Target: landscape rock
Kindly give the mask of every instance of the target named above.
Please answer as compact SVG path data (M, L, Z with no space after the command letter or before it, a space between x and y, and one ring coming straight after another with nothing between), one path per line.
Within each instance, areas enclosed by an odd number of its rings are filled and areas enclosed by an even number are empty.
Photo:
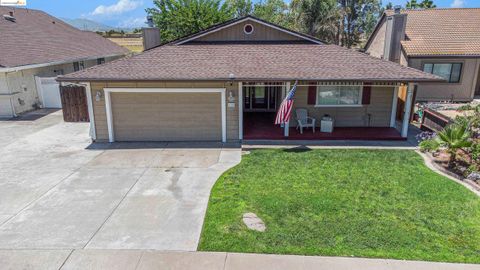
M260 232L264 232L266 229L266 227L264 223L256 214L252 213L246 213L243 215L243 219L242 219L245 225L251 230L259 231Z
M480 173L478 172L474 172L470 173L467 177L467 179L475 181L480 181Z

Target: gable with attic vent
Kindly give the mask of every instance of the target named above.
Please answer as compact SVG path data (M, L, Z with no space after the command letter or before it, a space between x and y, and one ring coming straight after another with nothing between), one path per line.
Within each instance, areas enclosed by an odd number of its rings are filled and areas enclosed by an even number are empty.
M211 42L237 42L241 43L246 42L266 42L299 43L322 43L316 39L306 36L260 20L248 17L242 20L238 20L226 25L219 27L215 27L200 34L194 35L190 38L181 41L179 44L206 43Z

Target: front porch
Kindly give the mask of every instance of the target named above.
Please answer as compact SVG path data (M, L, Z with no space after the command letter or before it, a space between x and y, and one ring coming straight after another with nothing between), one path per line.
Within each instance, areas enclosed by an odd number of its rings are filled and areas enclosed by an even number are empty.
M286 126L274 125L276 113L282 101L293 84L288 82L239 82L239 90L240 138L244 140L272 140L276 141L285 140L293 141L306 140L314 141L321 140L403 141L407 140L414 85L410 83L375 83L353 82L298 82L294 100L295 100L291 120ZM297 129L296 108L306 109L309 116L317 120L315 133L310 129L305 129L302 135ZM320 132L320 124L321 118L326 115L331 116L334 121L334 128L332 133ZM401 122L399 126L397 120L397 106L400 88L405 90L405 99L406 103L401 110Z
M406 140L397 129L390 127L335 127L333 132L331 133L320 132L319 127L316 127L315 133L313 133L311 128L304 130L303 134L300 134L299 130L293 127L289 128L289 137L284 137L284 128L278 125L274 125L275 113L255 112L244 112L244 128L243 132L244 136L244 140Z

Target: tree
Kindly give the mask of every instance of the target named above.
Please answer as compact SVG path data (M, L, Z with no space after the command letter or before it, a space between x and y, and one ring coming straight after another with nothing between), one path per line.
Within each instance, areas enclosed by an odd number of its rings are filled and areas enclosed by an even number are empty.
M433 2L432 0L422 0L422 2L418 3L417 0L409 0L411 1L407 1L406 8L407 9L424 9L435 8L436 6Z
M406 9L418 9L419 7L419 5L416 0L410 0L412 1L407 1L406 5Z
M442 131L438 133L438 140L441 145L447 148L450 155L449 165L452 166L456 160L458 150L472 146L472 142L470 139L471 135L468 124L464 123L455 123L445 127Z
M420 8L427 9L432 8L436 8L436 6L433 2L432 0L424 0L419 4Z
M227 3L220 0L154 0L154 4L157 8L149 8L146 10L149 15L153 16L154 24L159 28L163 42L167 42L205 29L211 26L228 20L233 18L233 10Z
M226 4L231 8L233 12L233 16L236 18L245 16L250 15L253 13L253 4L251 0L226 0Z
M379 0L338 0L341 18L338 30L338 44L349 48L360 43L362 35L367 34L367 30L371 33L382 10Z
M381 1L375 0L371 0L373 1L366 1L366 2L362 10L360 18L361 24L360 23L361 30L363 33L363 37L367 38L372 34L379 19L382 14L383 14L384 10L381 5Z
M266 0L264 1L262 0L254 4L253 14L254 16L272 23L280 25L289 28L293 27L288 5L282 0Z
M385 10L392 10L393 8L393 3L392 2L388 2L386 6L385 5Z
M338 43L337 35L338 29L338 24L341 17L337 7L337 0L293 0L291 3L291 11L296 29L300 31L323 40L330 43Z

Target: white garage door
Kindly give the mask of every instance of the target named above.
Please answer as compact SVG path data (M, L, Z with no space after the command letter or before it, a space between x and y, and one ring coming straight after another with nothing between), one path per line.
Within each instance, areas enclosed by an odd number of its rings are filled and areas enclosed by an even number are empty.
M221 93L111 93L111 101L114 135L115 141L222 141L222 126Z
M39 93L39 96L44 108L62 108L60 93L59 84L55 79L55 77L36 77L37 84L37 88Z

